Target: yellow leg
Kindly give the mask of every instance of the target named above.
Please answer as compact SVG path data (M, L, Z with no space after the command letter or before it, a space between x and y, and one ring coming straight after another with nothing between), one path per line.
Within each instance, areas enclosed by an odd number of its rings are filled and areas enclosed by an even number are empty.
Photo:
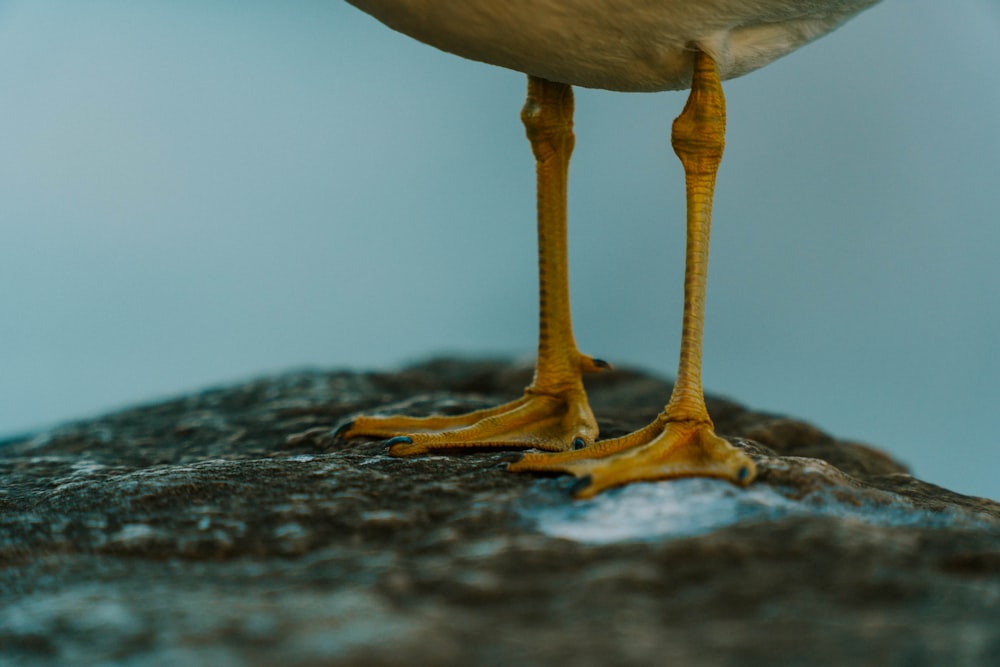
M597 438L598 429L584 392L581 374L606 369L608 364L580 354L572 332L569 295L566 218L568 165L574 142L572 128L573 98L570 86L529 76L527 101L521 115L536 159L537 177L540 308L540 325L538 357L534 380L520 399L498 407L457 416L410 417L406 416L358 417L337 432L342 437L386 437L392 454L402 456L472 447L535 448L552 452L588 446Z
M685 169L687 200L687 235L682 336L678 373L673 392L663 412L647 427L623 437L600 442L581 450L554 454L530 453L508 467L514 471L567 472L581 478L574 489L576 497L590 497L608 488L637 481L696 476L718 477L739 484L749 484L757 474L754 463L746 454L715 434L704 400L701 378L702 343L711 211L716 173L723 153L725 129L725 102L717 70L710 57L699 51L695 57L694 74L690 96L684 109L673 125L672 144Z

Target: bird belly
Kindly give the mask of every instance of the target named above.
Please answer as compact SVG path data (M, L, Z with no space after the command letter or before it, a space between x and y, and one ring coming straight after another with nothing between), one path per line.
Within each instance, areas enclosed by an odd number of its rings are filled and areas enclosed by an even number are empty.
M737 77L760 67L829 32L876 0L347 0L390 27L433 46L461 56L576 86L626 91L649 91L687 88L690 84L694 48L712 55L723 79Z

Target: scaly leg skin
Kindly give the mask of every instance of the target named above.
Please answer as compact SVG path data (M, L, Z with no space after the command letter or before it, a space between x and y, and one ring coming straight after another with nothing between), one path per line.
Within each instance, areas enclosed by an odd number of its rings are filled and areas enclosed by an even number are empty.
M522 398L498 407L456 416L411 417L407 416L360 416L338 430L337 435L346 438L360 436L389 438L390 453L399 456L472 448L535 448L547 451L561 451L588 446L597 438L598 426L587 401L582 381L582 372L596 372L609 367L606 363L581 354L577 349L572 330L570 313L566 225L568 164L574 143L572 128L573 96L569 86L529 76L527 101L521 115L536 159L537 176L540 304L540 325L538 359L533 381Z
M566 472L580 478L573 490L577 498L591 497L609 488L633 482L696 476L716 477L741 485L749 484L756 475L755 464L746 454L715 434L704 400L701 379L701 365L705 294L712 199L717 169L723 153L725 129L725 101L715 64L707 54L697 52L691 92L685 108L673 125L672 144L685 169L687 200L687 237L682 338L677 378L669 403L653 423L640 430L620 438L599 442L582 450L552 454L529 453L508 467L511 471Z

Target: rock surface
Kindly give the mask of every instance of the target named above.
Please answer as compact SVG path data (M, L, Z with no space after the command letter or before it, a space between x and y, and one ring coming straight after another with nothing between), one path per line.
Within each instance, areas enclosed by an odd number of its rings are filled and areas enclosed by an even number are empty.
M763 474L746 492L710 479L635 485L578 503L567 496L570 479L509 474L503 468L517 454L496 452L403 460L386 457L379 442L336 440L326 428L360 411L461 412L516 397L530 379L530 369L503 363L439 360L390 374L300 372L214 390L67 426L0 445L0 663L14 665L118 663L130 665L791 665L1000 665L1000 504L963 496L915 479L887 455L861 444L839 441L806 424L715 399L709 405L719 430L756 456ZM637 372L620 371L587 380L605 438L643 425L662 407L670 385Z

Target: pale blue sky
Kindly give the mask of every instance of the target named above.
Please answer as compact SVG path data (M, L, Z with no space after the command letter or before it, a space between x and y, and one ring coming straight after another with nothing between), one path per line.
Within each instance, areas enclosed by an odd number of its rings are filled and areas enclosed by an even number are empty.
M339 0L286 2L0 0L0 434L18 432L295 366L385 368L440 352L533 354L536 322L533 165L518 117L524 94L524 75L452 57L396 34ZM756 73L727 84L730 133L716 201L708 303L705 378L706 388L757 408L800 416L835 434L877 444L913 466L919 476L959 491L1000 498L1000 439L994 426L1000 395L1000 266L995 259L1000 243L1000 10L993 0L887 0L832 35ZM682 174L668 144L669 124L684 102L683 93L629 94L578 90L577 147L571 172L571 261L576 333L582 350L618 363L673 374L679 338L683 244Z

